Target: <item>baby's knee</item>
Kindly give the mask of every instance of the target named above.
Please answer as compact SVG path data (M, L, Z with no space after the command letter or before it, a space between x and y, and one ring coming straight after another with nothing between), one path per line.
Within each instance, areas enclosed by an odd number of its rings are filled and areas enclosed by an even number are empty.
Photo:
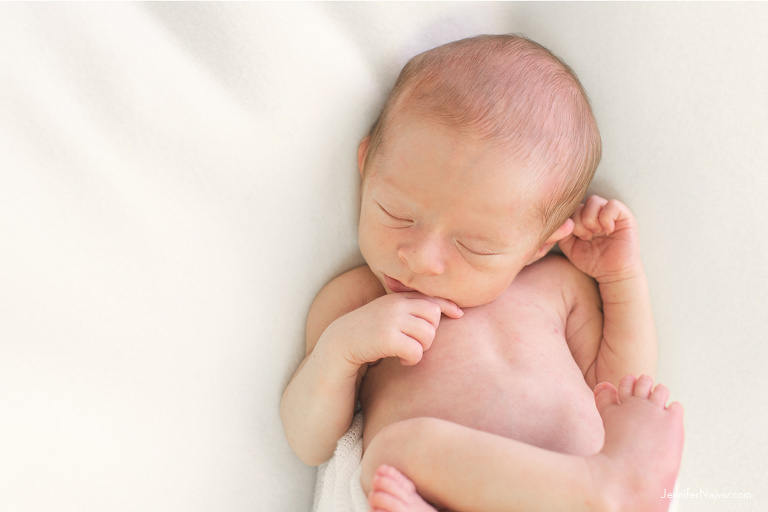
M378 467L385 464L407 473L409 461L412 457L418 457L418 452L430 439L434 439L434 435L440 429L442 421L434 418L420 417L399 421L388 425L383 428L372 438L363 455L361 478L364 490L368 493L370 482Z
M366 449L362 461L372 460L378 464L387 464L396 466L403 452L407 452L412 449L413 444L418 445L418 441L428 435L430 424L435 420L431 418L413 418L392 423L379 430L371 440Z

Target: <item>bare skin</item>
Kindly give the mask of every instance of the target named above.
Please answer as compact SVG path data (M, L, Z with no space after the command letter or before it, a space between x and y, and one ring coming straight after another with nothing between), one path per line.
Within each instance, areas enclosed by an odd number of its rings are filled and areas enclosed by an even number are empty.
M606 437L605 444L599 453L584 457L546 452L512 440L504 439L439 420L404 422L398 426L399 432L384 432L370 447L363 460L363 482L372 510L392 512L437 510L427 499L442 510L483 511L506 511L597 510L635 512L659 512L667 510L670 501L661 492L673 487L679 466L683 442L682 408L678 402L665 406L670 392L661 384L652 389L652 380L646 376L628 376L620 381L619 389L608 383L602 383L595 388L595 401L605 427ZM414 442L384 445L388 437L401 440L410 429ZM535 465L520 465L519 460L538 461ZM466 464L461 468L450 462L462 459ZM429 429L431 436L417 435L421 429ZM420 476L412 482L404 473ZM494 450L476 448L493 446Z
M507 150L427 120L420 119L401 124L387 141L385 154L366 166L368 138L360 145L359 165L363 180L359 241L366 264L331 281L314 300L307 322L307 353L282 397L281 412L288 442L305 463L319 464L331 457L337 441L348 428L359 396L365 415L364 485L369 487L377 466L387 464L408 476L426 502L459 510L510 510L509 492L524 509L536 510L542 494L547 494L551 510L568 510L576 497L601 506L612 505L612 496L600 492L586 477L602 470L587 457L611 454L599 450L635 440L618 433L608 442L609 421L598 413L592 393L600 381L618 385L622 375L655 374L656 338L634 217L622 203L592 196L544 241L535 206L546 190L536 189ZM566 258L545 255L558 242ZM472 462L492 458L497 466ZM674 430L674 425L658 424L659 430ZM606 479L617 476L606 469Z
M428 512L437 510L428 503L419 495L413 482L395 468L382 463L377 469L369 485L368 497L371 510L375 512L400 512L404 511L417 512Z
M416 417L434 417L554 451L584 455L596 453L603 445L603 427L592 396L592 386L586 382L583 370L594 360L602 329L599 295L592 282L561 257L550 256L523 269L505 293L490 304L465 310L461 319L442 318L431 346L417 365L404 366L396 359L390 357L369 368L362 383L361 400L365 417L364 448L387 424ZM590 344L591 353L577 363L566 339L577 327L583 339Z

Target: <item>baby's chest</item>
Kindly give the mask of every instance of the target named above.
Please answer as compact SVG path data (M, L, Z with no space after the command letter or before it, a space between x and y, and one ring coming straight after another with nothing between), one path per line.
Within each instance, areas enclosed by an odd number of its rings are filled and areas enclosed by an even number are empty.
M443 318L437 331L432 348L425 355L441 364L456 364L462 361L481 360L486 362L496 360L503 364L514 365L522 363L549 366L572 358L565 339L566 317L560 304L555 301L547 301L545 297L522 297L514 296L485 306L465 310L465 315L459 319Z
M463 318L454 320L443 317L432 345L417 365L405 367L394 357L369 370L362 395L364 408L375 429L376 421L385 422L421 416L436 417L552 449L568 450L552 431L552 424L573 430L575 418L593 414L585 439L591 440L600 426L591 392L570 352L565 337L567 316L563 305L536 294L520 293L478 308L466 309Z

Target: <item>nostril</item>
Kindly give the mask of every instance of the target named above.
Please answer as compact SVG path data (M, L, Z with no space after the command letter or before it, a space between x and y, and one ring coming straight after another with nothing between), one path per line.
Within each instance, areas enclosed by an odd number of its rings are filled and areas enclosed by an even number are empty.
M422 250L421 251L414 248L402 248L398 250L398 256L402 263L412 272L416 274L431 276L442 275L445 269L445 264L440 254Z

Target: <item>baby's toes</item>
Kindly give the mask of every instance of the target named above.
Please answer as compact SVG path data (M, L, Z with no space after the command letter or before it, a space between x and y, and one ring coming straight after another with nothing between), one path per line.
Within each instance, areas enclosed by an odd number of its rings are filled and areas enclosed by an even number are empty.
M628 398L632 396L636 379L633 375L626 375L620 380L618 388L618 392L620 401L623 402Z
M679 402L676 401L672 403L665 409L681 417L683 416L683 407Z
M369 496L368 500L371 510L375 511L398 512L407 510L405 504L396 496L387 492L379 490L372 490Z
M664 408L669 397L669 391L667 387L662 384L658 384L651 393L649 400L654 404L662 408Z
M594 388L594 396L597 409L602 416L605 409L610 406L619 405L620 402L616 388L611 384L607 382L601 382Z
M410 492L416 492L415 486L412 481L408 478L401 472L392 466L387 466L385 465L380 468L385 474L391 478L401 486L405 491Z
M436 512L436 510L417 493L414 483L398 470L390 466L382 465L377 470L372 483L372 490L369 496L369 504L374 511L393 512Z
M649 398L651 390L653 386L653 381L650 376L645 375L641 375L635 382L634 390L633 394L637 397L645 399Z
M414 484L397 470L390 466L380 466L377 471L372 481L372 491L377 492L384 493L398 499L398 501L406 501L407 497L416 492Z

